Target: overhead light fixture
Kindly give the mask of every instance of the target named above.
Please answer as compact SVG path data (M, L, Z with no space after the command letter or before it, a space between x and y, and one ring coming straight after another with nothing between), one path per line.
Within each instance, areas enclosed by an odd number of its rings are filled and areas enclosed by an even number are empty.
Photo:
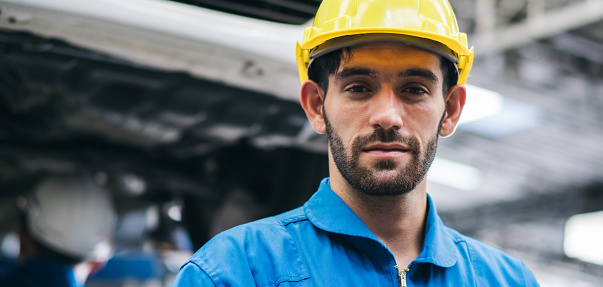
M489 138L497 139L508 136L538 127L544 122L545 113L537 107L520 101L505 97L493 91L470 85L466 85L467 89L467 96L465 106L459 122L459 129L480 135Z
M8 257L9 258L17 258L19 254L20 246L20 242L19 237L16 233L12 232L7 234L3 237L4 238L0 237L0 250L3 255Z
M127 173L121 177L121 185L123 190L127 195L134 196L139 196L145 193L147 189L147 185L144 179L136 175L131 173Z
M180 204L176 203L171 203L167 208L167 213L168 217L172 219L174 221L178 222L182 221L182 208Z
M434 160L427 176L427 180L432 182L462 190L472 191L478 188L482 181L482 173L478 168L437 157Z
M468 123L494 115L500 112L503 107L503 98L501 94L487 89L471 85L465 85L466 89L466 102L458 124Z
M565 226L564 241L563 246L565 254L569 257L576 258L583 261L601 265L603 265L603 245L600 244L603 242L603 211L599 211L597 212L587 213L575 215L568 219Z

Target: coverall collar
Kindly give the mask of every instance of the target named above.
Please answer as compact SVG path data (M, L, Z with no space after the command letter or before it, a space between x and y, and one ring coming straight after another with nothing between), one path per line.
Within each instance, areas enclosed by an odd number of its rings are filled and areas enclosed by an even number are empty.
M341 198L331 189L329 178L325 178L321 182L319 189L303 207L306 214L311 223L318 228L328 232L341 234L356 237L361 237L373 240L382 244L376 236ZM442 267L450 267L457 263L458 252L453 240L445 231L445 227L437 213L435 206L429 195L427 195L427 205L428 211L426 219L425 234L422 250L414 263L430 263Z

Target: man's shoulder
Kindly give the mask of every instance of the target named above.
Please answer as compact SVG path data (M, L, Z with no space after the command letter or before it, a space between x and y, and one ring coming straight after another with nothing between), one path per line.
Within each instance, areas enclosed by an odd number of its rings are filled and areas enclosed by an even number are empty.
M284 228L291 223L303 221L307 219L303 209L300 207L275 216L268 217L251 222L239 225L222 232L213 237L206 245L218 244L222 242L227 241L234 243L243 243L243 241L251 241L258 244L258 239L266 238L270 239L274 239L274 236L284 235L285 230Z
M214 282L218 281L239 282L234 285L244 286L251 282L262 279L255 278L251 275L261 269L261 273L274 274L274 280L301 280L307 277L304 265L296 265L292 266L291 262L301 262L299 251L287 229L288 225L305 221L305 215L300 207L288 212L275 216L240 225L220 233L215 236L193 255L183 268L188 268L190 273L193 268L197 274L204 274Z
M285 227L292 223L306 220L306 216L301 207L278 215L265 218L233 227L216 235L199 250L204 252L196 252L195 257L203 254L207 254L209 250L224 252L228 250L236 250L249 242L257 246L264 244L268 244L276 239L287 235Z
M473 238L460 233L458 231L448 227L445 227L448 233L458 248L467 250L470 254L473 260L494 260L492 259L509 261L518 263L522 261L521 260L508 254L501 250L495 247L483 242Z
M445 228L457 247L459 252L459 260L463 260L472 265L474 272L480 273L476 277L487 282L496 278L502 275L507 282L514 281L523 286L537 286L536 280L531 271L527 268L522 260L506 253L500 249L478 240L462 234L453 229L447 227Z

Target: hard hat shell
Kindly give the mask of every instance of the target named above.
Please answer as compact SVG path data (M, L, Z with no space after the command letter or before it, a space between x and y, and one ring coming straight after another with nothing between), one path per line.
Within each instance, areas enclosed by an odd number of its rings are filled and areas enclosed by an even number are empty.
M26 216L28 231L35 240L61 254L74 258L84 260L108 260L112 253L113 246L112 242L115 228L116 216L111 200L107 192L87 177L62 177L49 177L42 180L31 194L25 197L21 204Z
M397 1L385 0L324 0L320 6L313 22L313 26L305 29L303 41L297 43L296 56L301 83L307 80L307 66L311 59L312 52L318 47L334 39L354 35L377 34L403 35L420 39L411 42L434 42L442 44L451 51L459 70L458 84L465 83L473 62L473 47L468 48L467 37L465 33L460 33L457 22L448 0L401 0ZM362 37L356 37L359 41L348 46L362 42ZM448 51L436 51L440 54L448 54ZM433 51L435 50L417 45L422 48Z

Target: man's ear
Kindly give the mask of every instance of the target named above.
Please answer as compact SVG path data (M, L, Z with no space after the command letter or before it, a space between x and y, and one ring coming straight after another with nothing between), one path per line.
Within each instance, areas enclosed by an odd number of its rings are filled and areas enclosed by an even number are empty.
M441 137L447 137L453 134L456 128L460 118L463 108L465 104L466 95L466 91L465 86L460 84L454 86L449 89L446 98L446 113L443 120L441 129L440 134Z
M326 133L326 129L323 112L324 97L324 93L322 89L319 84L311 80L307 80L302 84L300 98L300 102L310 123L315 131L322 134Z

